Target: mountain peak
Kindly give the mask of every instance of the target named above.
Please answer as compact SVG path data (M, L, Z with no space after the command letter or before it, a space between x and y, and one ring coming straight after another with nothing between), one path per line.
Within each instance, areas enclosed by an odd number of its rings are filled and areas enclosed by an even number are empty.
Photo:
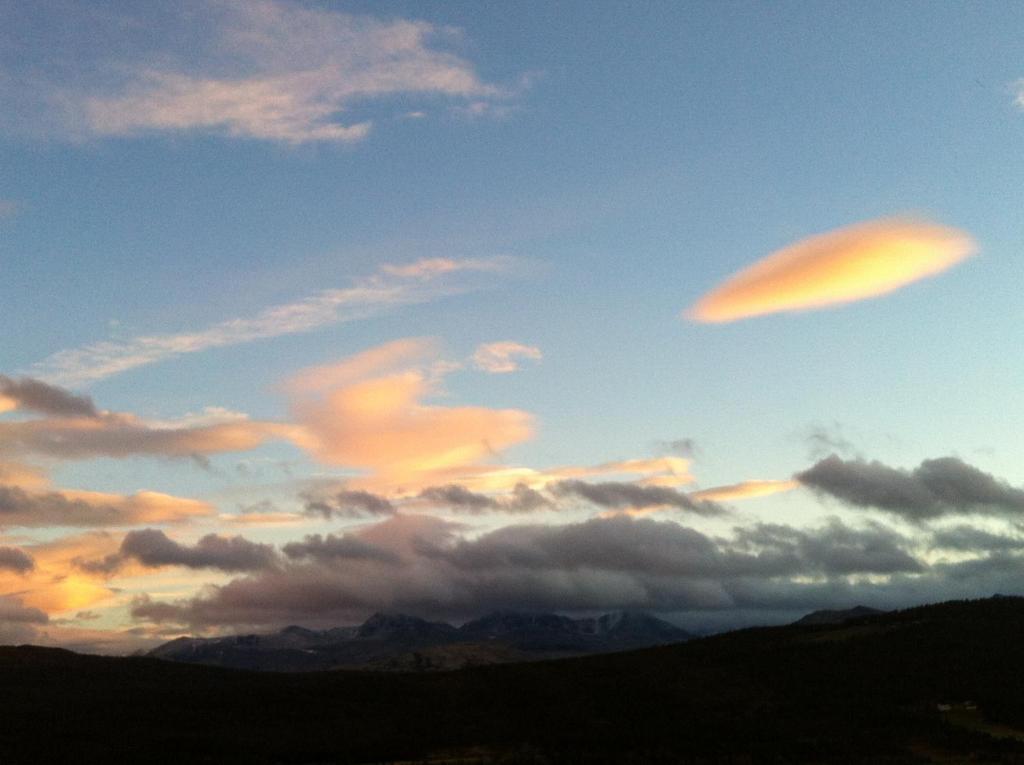
M444 622L430 622L421 618L400 613L376 612L365 621L355 632L355 637L361 639L393 639L412 638L421 639L435 637L449 636L455 633L455 628Z

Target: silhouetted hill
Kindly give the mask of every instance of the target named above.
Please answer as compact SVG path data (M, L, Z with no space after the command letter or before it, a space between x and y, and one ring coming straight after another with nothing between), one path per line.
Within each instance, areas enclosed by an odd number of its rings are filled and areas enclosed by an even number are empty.
M356 763L384 762L539 763L819 763L1024 762L1024 600L1017 597L947 603L870 616L837 625L756 628L640 651L429 673L320 672L316 673L255 673L137 658L83 656L60 650L29 647L0 648L0 762L149 762Z
M880 610L858 605L852 608L843 610L820 610L812 612L797 620L794 624L807 626L820 625L835 625L860 618L881 614Z
M174 661L244 669L279 671L306 671L361 667L379 670L448 669L494 663L619 651L686 640L690 633L645 613L614 613L594 619L574 619L560 615L496 612L456 628L446 623L428 621L403 614L375 614L360 626L319 631L293 626L274 634L229 636L221 638L177 638L150 651L149 656Z

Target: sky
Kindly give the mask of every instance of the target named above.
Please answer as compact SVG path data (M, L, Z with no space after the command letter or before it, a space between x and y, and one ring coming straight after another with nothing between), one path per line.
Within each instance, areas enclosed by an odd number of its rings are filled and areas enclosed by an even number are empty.
M1024 567L1024 465L1021 442L1024 209L1024 7L1016 3L518 3L187 0L181 4L0 0L0 532L0 639L122 654L178 636L355 624L381 610L457 622L498 608L583 614L646 609L696 632L787 621L815 608L889 607L1018 591Z

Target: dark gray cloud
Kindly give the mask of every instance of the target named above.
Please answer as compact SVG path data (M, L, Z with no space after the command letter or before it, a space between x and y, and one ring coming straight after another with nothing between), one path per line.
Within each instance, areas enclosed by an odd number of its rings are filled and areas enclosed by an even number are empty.
M380 548L353 535L336 536L329 534L325 537L318 534L308 535L300 542L292 542L284 545L282 550L289 559L309 559L322 562L359 559L380 561L388 563L397 563L401 558L394 552Z
M720 504L705 500L696 500L685 493L669 487L655 486L647 486L623 482L610 482L592 483L576 480L560 481L551 488L554 494L562 496L571 495L579 497L593 504L607 508L645 508L661 506L669 506L691 511L704 515L717 515L727 512Z
M83 500L70 498L55 492L29 493L19 487L0 485L0 527L22 526L27 527L62 526L85 527L121 524L129 520L126 509L100 503L88 503Z
M196 569L210 568L228 572L239 572L263 570L275 566L279 559L272 545L251 542L240 536L228 537L212 534L201 537L194 546L183 545L171 539L162 531L150 528L128 532L122 541L119 552L97 561L78 561L79 568L98 573L115 573L129 560L134 560L147 567L180 566Z
M34 569L35 563L33 559L29 554L18 548L0 546L0 570L4 570L13 571L17 573L26 573Z
M9 596L0 596L0 622L35 624L44 624L48 622L48 617L44 612L38 609L25 606L19 599Z
M871 524L864 528L851 528L832 518L824 527L810 531L778 524L758 524L750 528L735 529L735 538L738 549L759 551L762 561L771 558L792 563L789 573L800 571L838 575L862 573L887 574L901 572L921 572L925 567L907 551L910 541L895 531L879 524Z
M954 457L925 460L916 468L909 471L890 467L878 461L867 462L859 459L845 460L833 454L795 477L800 482L821 494L828 495L850 505L880 509L917 522L957 513L1016 514L1024 512L1024 492Z
M393 504L385 497L365 491L357 490L341 490L327 496L311 493L303 494L305 512L310 515L317 515L326 518L354 518L392 515L395 511Z
M181 623L181 619L185 614L183 608L177 605L153 600L147 595L142 595L133 599L130 611L133 618L156 623Z
M347 537L310 537L286 551L289 561L280 567L242 577L190 600L162 604L147 602L136 613L140 619L188 624L198 629L213 626L261 626L301 623L326 625L352 623L379 609L405 611L438 618L460 618L499 608L568 611L643 609L665 612L732 608L741 599L747 608L769 608L813 584L817 587L855 575L920 576L928 571L903 548L904 538L877 524L855 529L834 521L820 529L798 530L783 526L763 527L744 537L720 541L676 522L617 516L564 525L512 525L469 539L443 519L399 515ZM392 553L393 557L367 554L353 539ZM822 600L816 608L835 602Z
M1006 551L1024 549L1024 538L998 534L966 525L960 525L955 527L937 530L932 535L931 546L935 548L968 552L989 551Z
M128 532L121 544L121 554L135 559L146 566L154 567L170 565L177 565L193 568L211 568L231 572L260 570L273 566L278 558L272 545L252 542L240 536L228 537L212 534L201 537L193 547L182 545L170 539L161 531L154 528Z
M16 402L18 407L55 417L88 418L98 417L99 413L90 397L74 394L64 389L30 378L13 378L0 374L0 396L8 398Z
M696 530L674 523L618 516L610 518L595 518L581 523L558 526L538 525L509 526L483 535L475 540L462 540L450 547L420 548L424 555L445 560L461 570L474 571L501 568L568 570L589 569L689 576L714 575L721 571L721 555L712 540Z
M460 509L475 512L498 507L497 501L489 496L471 491L459 485L450 484L442 486L427 487L419 493L420 498L436 504L445 506L454 509Z
M471 491L460 485L452 484L441 486L428 487L420 492L419 499L458 512L465 512L476 514L488 511L499 511L517 513L524 513L553 508L554 504L553 500L544 494L522 483L517 483L510 495L492 496Z
M530 512L554 508L554 502L544 494L522 483L515 484L512 495L501 498L502 509L514 512Z

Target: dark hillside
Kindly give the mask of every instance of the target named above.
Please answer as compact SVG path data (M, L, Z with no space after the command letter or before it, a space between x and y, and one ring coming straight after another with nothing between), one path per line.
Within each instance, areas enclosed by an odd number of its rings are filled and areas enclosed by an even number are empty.
M750 629L676 645L625 653L425 674L349 672L298 674L264 674L172 663L146 658L114 659L29 647L0 649L0 762L386 762L473 751L481 762L607 763L708 762L1024 762L1024 745L1013 738L1024 726L1024 599L997 598L981 601L955 602L854 619L841 624Z

